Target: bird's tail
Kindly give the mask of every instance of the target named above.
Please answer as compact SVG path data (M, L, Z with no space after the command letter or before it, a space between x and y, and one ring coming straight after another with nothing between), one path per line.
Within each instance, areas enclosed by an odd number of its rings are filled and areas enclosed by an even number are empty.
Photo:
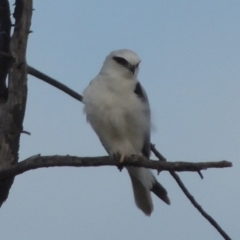
M166 190L156 179L150 170L143 168L141 168L127 167L131 180L132 184L135 202L138 208L142 210L146 215L150 216L153 210L153 205L151 196L150 191L151 191L155 194L162 200L166 203L170 205L170 201L167 195L167 191Z

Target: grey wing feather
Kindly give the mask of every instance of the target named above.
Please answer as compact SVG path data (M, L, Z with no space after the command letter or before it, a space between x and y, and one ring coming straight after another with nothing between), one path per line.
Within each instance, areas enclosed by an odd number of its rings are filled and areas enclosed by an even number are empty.
M151 191L167 204L170 204L170 200L168 197L166 189L159 183L155 177L154 178L155 182L153 184ZM150 108L148 98L146 93L144 89L139 82L136 85L135 89L134 91L137 96L147 105L147 109L146 113L148 116L150 122ZM151 145L150 138L150 128L149 131L145 134L144 145L143 143L142 154L149 159L151 151L150 146Z
M150 108L148 98L146 93L144 89L141 85L140 82L137 82L134 92L140 99L143 103L147 105L147 109L146 113L150 122ZM145 157L149 158L150 156L150 129L145 133L144 144L143 143L142 153Z
M171 203L167 193L167 191L156 179L155 177L155 181L151 190L151 191L163 201L167 204L170 205L170 203Z

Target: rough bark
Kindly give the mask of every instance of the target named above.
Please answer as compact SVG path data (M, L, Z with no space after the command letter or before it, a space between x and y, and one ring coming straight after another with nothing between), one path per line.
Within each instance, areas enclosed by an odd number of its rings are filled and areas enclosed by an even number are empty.
M0 169L8 167L17 163L18 159L19 144L25 110L27 94L27 73L26 52L28 36L30 29L32 10L32 0L16 0L14 15L15 23L14 31L10 41L10 46L11 64L8 77L9 80L8 85L8 97L6 103L2 107L0 119ZM0 206L7 199L9 191L14 180L13 177L0 182Z
M10 43L10 34L11 28L10 11L9 4L7 0L1 0L0 3L0 104L6 103L7 95L6 79L9 67L10 61L9 47Z

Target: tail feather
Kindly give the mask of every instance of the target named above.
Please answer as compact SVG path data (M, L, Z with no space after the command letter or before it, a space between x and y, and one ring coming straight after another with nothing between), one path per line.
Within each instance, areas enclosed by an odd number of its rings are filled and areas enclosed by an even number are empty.
M150 191L151 191L155 194L162 200L166 203L170 205L170 200L168 197L166 189L159 183L150 170L143 168L141 168L127 167L131 180L132 184L135 202L138 208L142 210L147 216L150 216L153 210L153 204Z
M155 183L154 181L153 186L151 189L152 192L156 195L163 201L167 204L170 205L170 199L168 197L166 189L155 179Z
M147 188L143 185L141 181L140 181L132 175L130 174L133 190L135 202L138 208L142 210L147 216L150 216L153 210L153 205L151 197L149 188Z

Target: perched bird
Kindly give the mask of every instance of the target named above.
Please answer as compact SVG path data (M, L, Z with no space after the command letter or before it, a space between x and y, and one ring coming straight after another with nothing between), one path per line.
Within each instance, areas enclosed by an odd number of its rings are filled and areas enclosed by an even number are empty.
M112 52L107 56L99 73L90 83L84 91L83 95L84 109L88 121L98 136L102 144L110 156L121 155L120 161L124 161L124 157L129 156L133 154L138 155L142 155L149 159L150 155L150 109L148 99L145 91L137 79L139 68L140 60L136 53L129 50L123 49ZM127 167L128 172L132 183L133 190L136 206L149 216L153 210L153 205L150 190L167 204L171 204L165 189L157 180L151 170L143 168Z

